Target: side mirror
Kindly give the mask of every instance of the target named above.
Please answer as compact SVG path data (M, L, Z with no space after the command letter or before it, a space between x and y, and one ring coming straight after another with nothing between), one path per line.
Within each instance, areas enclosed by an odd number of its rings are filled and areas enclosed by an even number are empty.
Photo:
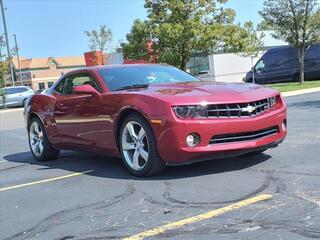
M83 84L85 85L81 85L73 87L73 92L76 94L90 94L95 96L99 96L100 94L95 88L88 84Z

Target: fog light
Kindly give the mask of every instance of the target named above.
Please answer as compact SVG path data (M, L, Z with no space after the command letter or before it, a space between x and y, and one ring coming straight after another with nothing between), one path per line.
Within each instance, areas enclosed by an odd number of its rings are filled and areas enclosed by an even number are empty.
M200 143L200 136L198 134L194 133L190 134L186 137L186 144L190 147L194 147Z
M282 123L282 130L284 133L287 129L287 124L285 119Z

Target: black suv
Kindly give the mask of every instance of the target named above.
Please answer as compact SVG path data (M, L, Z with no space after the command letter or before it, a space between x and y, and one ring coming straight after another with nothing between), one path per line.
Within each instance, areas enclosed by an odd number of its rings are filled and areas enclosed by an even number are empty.
M268 83L289 82L295 81L299 81L299 65L298 50L292 47L288 46L284 46L282 47L278 47L267 50L263 56L259 60L256 64L253 69L256 83L264 84ZM320 80L320 44L315 44L308 48L306 52L305 59L305 80ZM246 73L245 82L252 82L252 71Z

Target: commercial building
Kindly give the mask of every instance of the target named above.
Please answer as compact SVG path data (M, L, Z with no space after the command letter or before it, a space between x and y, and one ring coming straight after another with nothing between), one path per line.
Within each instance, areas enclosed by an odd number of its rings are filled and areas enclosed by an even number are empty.
M12 62L15 70L15 79L17 85L25 85L30 87L35 90L42 90L48 88L64 74L70 71L89 66L105 64L119 64L123 63L123 59L122 54L118 53L104 54L98 51L94 51L92 52L86 53L82 56L58 57L34 58L30 58L20 57L20 70L17 58L13 58Z
M21 84L32 87L35 90L40 90L45 89L51 86L60 76L69 71L76 69L81 68L86 66L84 56L75 56L71 57L58 57L36 58L28 58L20 57L20 69L18 69L18 62L17 58L13 58L13 64L15 69L16 77L16 84Z
M243 77L245 77L246 73L251 70L252 64L250 57L245 57L240 53L225 53L220 51L208 56L203 56L195 54L193 58L189 62L187 65L191 70L192 74L198 75L199 73L204 75L203 78L214 81L225 82L242 82ZM266 50L275 47L287 45L288 44L280 40L275 39L272 34L272 31L257 32L264 35L262 39L264 47L263 46L263 51L259 52L258 56L252 59L254 64L256 63Z

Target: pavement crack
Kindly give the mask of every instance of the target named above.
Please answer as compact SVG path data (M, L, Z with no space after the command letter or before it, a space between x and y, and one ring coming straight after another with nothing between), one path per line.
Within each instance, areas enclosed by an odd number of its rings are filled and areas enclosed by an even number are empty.
M228 204L244 200L260 193L267 189L270 185L275 179L271 173L267 172L266 171L266 176L262 185L250 193L238 198L230 200L223 201L197 202L182 200L177 199L171 196L170 191L170 187L171 187L170 183L166 181L164 182L165 186L165 191L163 195L163 198L172 203L176 204L192 206L214 205Z
M43 234L52 228L63 224L71 221L75 219L83 217L81 213L83 210L92 208L95 209L99 209L109 207L113 205L118 203L134 193L135 190L131 182L126 187L125 191L123 193L106 200L101 201L77 207L67 210L63 210L55 213L47 217L32 227L26 230L20 232L14 235L4 239L5 240L9 240L16 239L14 240L25 239L34 239L35 237ZM76 216L72 216L73 213Z

